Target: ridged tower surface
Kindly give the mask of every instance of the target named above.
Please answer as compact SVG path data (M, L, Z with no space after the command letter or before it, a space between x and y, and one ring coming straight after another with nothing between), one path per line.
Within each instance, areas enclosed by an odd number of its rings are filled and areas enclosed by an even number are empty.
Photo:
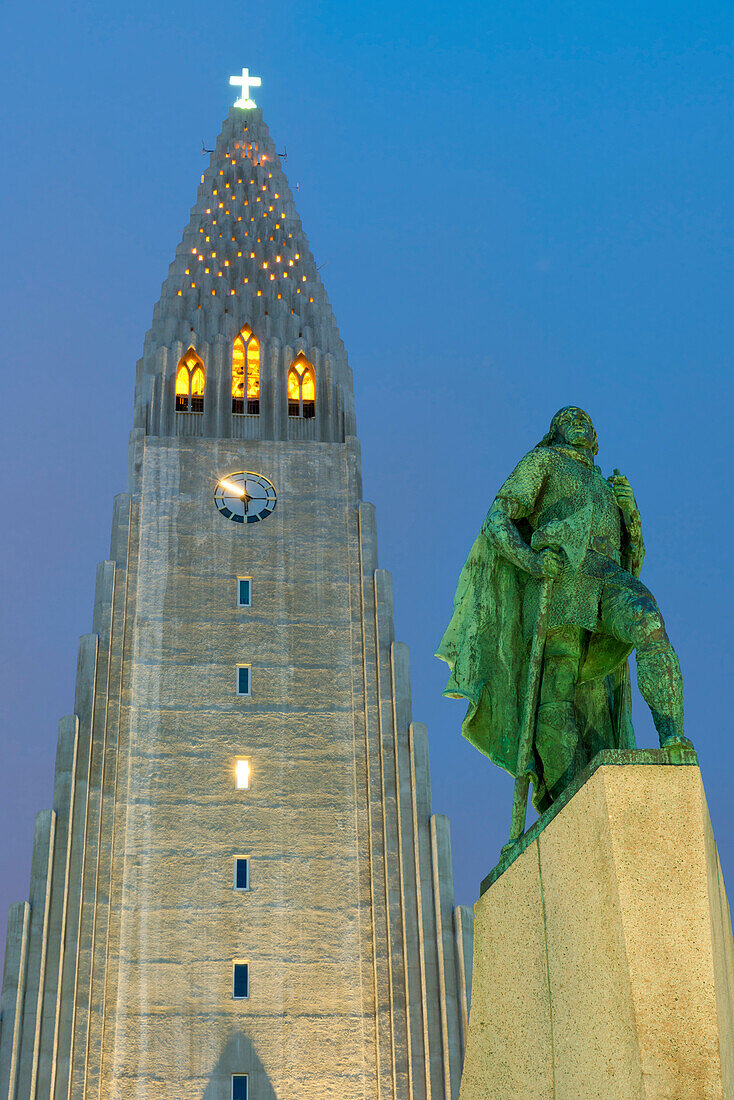
M0 1013L0 1100L242 1100L454 1100L458 1095L471 981L472 911L454 905L448 820L432 813L426 730L412 721L408 649L394 639L391 577L377 565L375 509L363 500L351 376L342 340L261 111L231 108L204 176L138 362L128 492L115 498L110 560L98 566L93 628L80 642L74 714L60 721L53 808L37 815L29 899L10 908ZM220 483L245 470L274 485L278 504L248 523L223 506ZM236 393L238 335L245 328L259 363L248 367L245 397ZM313 393L290 391L293 364L313 379ZM250 787L237 788L237 761L249 761ZM239 606L242 578L250 580L250 604ZM191 368L189 389L180 393L183 364ZM236 884L246 858L250 880Z

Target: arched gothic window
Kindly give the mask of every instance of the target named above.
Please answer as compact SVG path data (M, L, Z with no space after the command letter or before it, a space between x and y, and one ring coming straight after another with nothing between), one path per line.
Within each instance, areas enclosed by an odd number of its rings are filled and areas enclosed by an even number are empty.
M260 414L260 345L249 325L245 325L234 341L232 355L232 413Z
M289 416L300 417L306 419L315 417L315 379L313 367L303 354L299 353L291 365L288 374L287 383Z
M176 411L189 412L202 412L204 405L205 374L204 365L191 346L179 362L176 375L176 391L175 405Z

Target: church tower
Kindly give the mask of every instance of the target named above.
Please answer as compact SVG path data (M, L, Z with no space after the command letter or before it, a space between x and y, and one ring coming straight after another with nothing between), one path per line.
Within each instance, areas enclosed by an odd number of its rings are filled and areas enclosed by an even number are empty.
M470 989L472 912L454 905L448 821L431 810L426 730L412 719L407 647L394 639L391 577L377 566L375 507L363 502L351 372L333 314L261 111L243 95L225 121L154 313L137 371L127 493L115 498L110 558L98 567L92 632L80 641L74 714L60 722L53 806L37 815L29 899L10 908L0 1015L0 1100L454 1100L458 1095Z

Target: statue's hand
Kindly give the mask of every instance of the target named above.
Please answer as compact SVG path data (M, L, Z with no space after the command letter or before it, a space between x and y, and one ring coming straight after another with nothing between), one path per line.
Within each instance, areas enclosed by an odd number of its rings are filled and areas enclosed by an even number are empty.
M614 473L608 479L613 491L617 505L624 518L627 520L639 519L639 512L632 489L626 477L615 469Z
M552 549L546 549L535 554L531 571L531 575L539 578L550 577L555 579L559 576L564 567L564 560L562 554Z

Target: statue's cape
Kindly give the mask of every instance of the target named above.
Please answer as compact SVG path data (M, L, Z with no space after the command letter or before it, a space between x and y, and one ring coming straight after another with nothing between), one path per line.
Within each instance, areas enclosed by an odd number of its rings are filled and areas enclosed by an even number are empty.
M461 573L454 601L453 614L436 654L449 665L451 672L444 696L467 699L469 706L461 728L464 736L495 763L514 776L517 768L519 722L526 684L530 642L524 636L522 618L524 588L529 576L500 555L484 534L479 533ZM609 637L593 634L582 664L575 702L582 733L579 750L589 759L602 748L635 748L629 710L629 681L626 658L630 650ZM541 762L536 755L532 767L535 805L543 807L545 795Z

